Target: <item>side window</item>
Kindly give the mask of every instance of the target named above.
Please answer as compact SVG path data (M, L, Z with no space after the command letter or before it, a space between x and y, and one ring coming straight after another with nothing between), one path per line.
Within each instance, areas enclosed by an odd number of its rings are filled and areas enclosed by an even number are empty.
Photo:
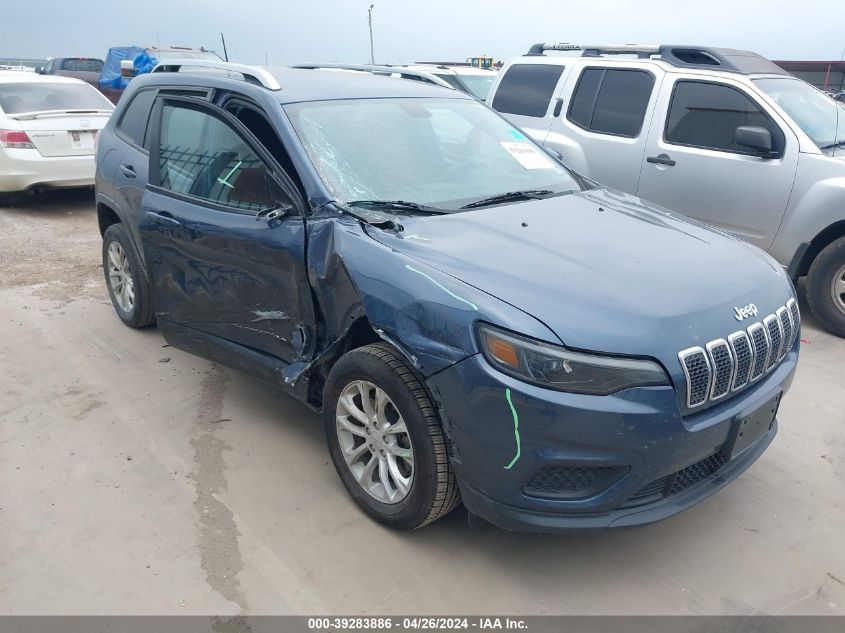
M649 100L654 86L654 77L646 71L629 69L588 68L583 71L573 94L567 116L568 120L580 127L593 132L633 138L640 134Z
M263 162L238 133L221 120L199 109L165 103L162 110L160 140L160 186L171 191L240 210L255 212L276 206L279 200L278 189Z
M783 133L774 121L751 99L739 90L726 85L695 81L678 81L674 88L665 131L665 140L670 143L723 151L746 154L751 153L733 142L736 128L742 126L757 126L770 130L773 150L781 152L785 142Z
M553 96L555 87L564 69L563 65L527 64L515 64L508 69L502 78L496 91L492 104L493 109L500 112L533 117L544 117Z
M149 117L156 95L156 90L147 90L138 91L124 111L117 126L117 131L123 139L139 147L144 147L145 134Z

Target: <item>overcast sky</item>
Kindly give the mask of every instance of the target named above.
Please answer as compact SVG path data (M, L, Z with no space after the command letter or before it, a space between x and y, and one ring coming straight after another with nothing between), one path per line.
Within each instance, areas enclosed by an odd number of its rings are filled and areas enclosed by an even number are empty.
M845 43L845 0L710 0L702 3L685 0L527 0L503 2L476 0L374 0L373 23L376 62L407 63L420 60L459 61L486 53L502 60L525 52L533 42L705 44L754 50L772 59L841 59ZM221 51L219 31L225 34L231 60L264 64L265 54L271 65L316 61L368 62L367 1L351 0L235 0L127 0L106 2L102 0L42 1L2 0L3 32L0 41L0 57L90 56L103 57L110 45L175 45L204 46Z

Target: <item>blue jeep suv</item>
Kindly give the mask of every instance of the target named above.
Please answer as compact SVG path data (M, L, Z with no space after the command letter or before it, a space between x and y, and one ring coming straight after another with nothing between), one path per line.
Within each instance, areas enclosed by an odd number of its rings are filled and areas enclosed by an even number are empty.
M457 91L400 79L329 70L270 69L194 60L166 64L132 82L98 141L96 195L106 283L117 315L132 328L156 323L170 345L257 376L322 412L330 455L346 490L368 515L398 529L419 528L464 503L470 513L503 528L539 531L629 526L653 522L686 509L739 476L766 449L776 433L778 406L793 377L798 357L800 316L792 284L781 267L760 249L621 192L603 188L571 171L487 106Z

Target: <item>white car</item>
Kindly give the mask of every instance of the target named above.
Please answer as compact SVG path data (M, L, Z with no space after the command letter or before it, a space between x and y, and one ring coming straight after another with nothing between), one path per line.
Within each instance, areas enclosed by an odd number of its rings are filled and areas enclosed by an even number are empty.
M448 83L452 87L474 96L481 101L485 101L498 73L493 70L469 66L416 64L405 67L410 69L428 72Z
M81 80L59 76L47 76L16 71L0 71L0 194L47 188L58 188L90 186L94 184L95 164L95 135L105 125L114 108L110 101L90 85Z

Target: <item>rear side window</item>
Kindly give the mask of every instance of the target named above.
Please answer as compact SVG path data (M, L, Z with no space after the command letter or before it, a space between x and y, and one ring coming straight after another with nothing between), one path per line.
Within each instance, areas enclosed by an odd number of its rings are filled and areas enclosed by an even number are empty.
M103 65L102 61L94 59L63 59L61 70L76 72L101 72Z
M523 64L515 64L508 69L500 82L491 105L496 111L518 115L536 117L544 117L553 96L556 85L564 69L563 65Z
M567 116L568 120L580 127L593 132L634 138L639 135L654 85L654 77L646 71L625 69L588 68L583 71L572 98Z
M123 139L139 147L144 147L145 134L149 117L156 95L156 90L142 90L136 94L124 112L117 127L118 132Z
M737 89L726 85L697 81L679 81L674 89L665 131L665 140L671 143L735 153L749 154L748 150L734 144L733 140L737 126L757 126L770 130L773 150L782 151L785 141L782 131L777 125L754 101Z
M263 162L238 133L221 120L203 111L188 107L166 105L163 107L160 137L159 176L160 186L176 193L197 198L239 210L255 212L272 207L277 199L271 177Z

